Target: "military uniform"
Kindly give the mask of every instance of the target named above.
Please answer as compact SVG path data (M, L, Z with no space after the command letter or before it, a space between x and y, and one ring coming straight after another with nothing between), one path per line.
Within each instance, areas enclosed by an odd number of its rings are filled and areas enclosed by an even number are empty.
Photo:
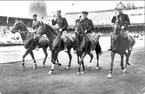
M83 15L83 19L78 23L78 26L83 26L83 31L81 30L77 30L76 35L76 40L77 38L76 42L77 40L76 44L76 48L80 47L79 46L80 41L82 40L82 36L85 34L90 33L92 32L94 28L92 20L91 20L87 18L88 12L87 11L83 11L82 13ZM85 18L84 16L85 14L86 16ZM76 52L75 51L75 53L76 53Z
M36 17L35 19L33 19L32 23L32 28L34 33L36 34L37 30L40 25L40 23L41 22L37 21L37 18L37 14L35 14L34 13L33 18L35 17ZM40 36L36 35L35 34L34 38L36 45L35 43L36 47L37 51L39 47L39 45L38 47L39 43L39 40Z
M62 31L66 30L68 26L68 24L66 18L62 17L57 18L55 21L53 18L52 23L53 26L57 24L58 24L58 29L62 29Z
M37 30L40 25L40 22L35 20L33 20L32 25L32 27L34 31Z
M111 21L113 24L114 22L114 31L116 33L118 29L120 31L122 26L124 26L124 31L127 30L128 26L129 24L130 26L130 21L128 15L126 14L120 13L122 14L117 15L117 17L115 16L114 15ZM117 23L117 26L115 26L116 25ZM117 21L117 22L116 23L116 21Z
M63 17L61 17L61 14L60 17L58 17L57 19L54 20L53 18L52 23L53 26L57 24L58 25L58 28L59 30L58 31L59 31L60 35L56 37L55 41L54 41L53 47L55 47L58 43L60 41L60 39L62 39L64 43L64 47L66 52L66 44L65 44L66 42L65 34L67 31L68 24L66 18ZM59 10L56 12L61 13L61 11ZM65 30L66 32L64 32ZM61 30L60 30L61 29Z
M87 18L86 18L82 20L81 20L79 24L81 24L85 27L84 28L87 32L84 33L91 33L94 28L92 20L91 20Z

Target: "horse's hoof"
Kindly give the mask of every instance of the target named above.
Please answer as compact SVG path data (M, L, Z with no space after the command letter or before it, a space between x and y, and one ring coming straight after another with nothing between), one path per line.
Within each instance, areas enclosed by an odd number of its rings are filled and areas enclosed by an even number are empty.
M101 68L97 67L94 69L98 70Z
M22 66L23 69L25 69L25 66Z
M112 77L112 74L110 72L107 77L109 79L113 78Z
M83 70L82 72L81 70L81 74L84 74Z
M128 62L127 65L134 65L132 63Z
M81 74L79 73L81 72L77 72L77 75Z
M43 65L42 68L45 68L45 65Z
M123 73L127 73L127 69L125 69L124 68Z
M59 66L61 66L61 63L56 64Z
M52 71L49 71L48 74L51 75L52 73Z
M71 68L69 67L64 68L67 70L68 70Z
M88 69L91 69L91 66L88 66Z
M91 65L87 65L89 66L86 68L91 69Z
M36 65L35 67L34 65L33 69L37 69Z

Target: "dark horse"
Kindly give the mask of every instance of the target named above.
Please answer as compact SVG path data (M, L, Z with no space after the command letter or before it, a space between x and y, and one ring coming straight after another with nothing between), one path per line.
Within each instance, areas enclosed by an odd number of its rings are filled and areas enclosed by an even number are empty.
M112 49L111 54L111 64L109 65L111 65L109 73L107 77L108 78L112 78L112 74L114 62L115 54L117 53L121 56L121 60L120 64L122 69L124 73L127 71L127 65L130 65L129 60L129 58L131 54L131 50L129 50L129 48L134 46L135 42L135 39L134 38L130 36L126 33L121 30L117 36L118 37L112 38L110 38L114 40L113 41L111 44L112 46L114 41L115 42L119 42L120 44L120 46L115 48L117 49L114 51ZM125 69L124 66L123 60L125 54L126 58L126 60Z
M56 31L50 26L46 24L43 25L44 28L38 28L36 36L37 34L38 36L38 38L44 34L47 34L45 35L49 38L50 42L50 47L52 54L51 60L52 64L51 69L49 72L49 74L52 74L53 70L54 72L54 67L56 63L55 62L57 59L57 57L60 51L64 50L64 43L66 44L67 48L67 53L69 57L69 63L67 68L66 66L66 69L70 68L71 64L72 56L70 52L72 47L74 50L76 47L76 37L75 33L71 33L73 32L66 34L65 34L61 36L60 33L56 33ZM91 58L90 62L92 61L93 57L93 55L91 54L89 54ZM58 37L60 37L60 40L57 40ZM59 62L58 65L61 65ZM67 41L64 41L65 40ZM57 41L59 42L56 42Z
M18 20L14 23L14 25L11 31L13 33L19 32L23 41L24 45L25 49L26 47L26 52L24 54L22 58L23 58L22 67L25 68L25 62L24 64L25 60L25 57L30 53L31 56L34 62L34 66L33 69L36 69L37 67L36 61L34 56L33 51L35 49L36 45L36 43L34 39L35 34L28 31L27 27L26 26L22 21ZM41 38L38 44L39 48L42 48L45 55L45 57L43 61L43 67L45 67L45 63L48 55L47 50L47 46L48 48L50 41L46 38L48 37L41 37Z
M96 53L97 58L97 62L96 69L99 69L99 56L102 52L101 47L99 43L99 39L100 35L93 32L94 33L90 33L86 34L84 32L84 25L80 25L82 24L78 25L77 30L78 34L77 35L77 42L78 40L77 45L77 50L76 48L77 52L78 62L79 66L77 74L78 72L78 74L81 73L79 72L84 73L85 69L84 62L84 60L83 60L86 55L87 54L92 53L90 52L95 51ZM81 70L81 64L83 69L82 72Z

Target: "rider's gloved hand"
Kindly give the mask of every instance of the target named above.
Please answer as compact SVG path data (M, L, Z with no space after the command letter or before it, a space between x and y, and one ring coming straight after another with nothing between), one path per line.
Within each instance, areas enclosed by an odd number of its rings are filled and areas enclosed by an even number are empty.
M60 33L62 30L63 29L59 29Z
M57 18L54 14L53 19L55 22Z
M123 26L121 26L122 31L125 27Z
M85 33L87 33L87 30L85 30Z

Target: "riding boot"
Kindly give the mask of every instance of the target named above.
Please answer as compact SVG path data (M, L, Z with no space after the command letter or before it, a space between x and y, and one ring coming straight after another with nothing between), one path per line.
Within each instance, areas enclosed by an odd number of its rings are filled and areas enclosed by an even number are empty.
M38 52L39 48L39 44L38 39L35 39L36 47L35 48Z
M76 44L76 48L73 53L76 54L77 54L77 50L79 42L77 40Z

